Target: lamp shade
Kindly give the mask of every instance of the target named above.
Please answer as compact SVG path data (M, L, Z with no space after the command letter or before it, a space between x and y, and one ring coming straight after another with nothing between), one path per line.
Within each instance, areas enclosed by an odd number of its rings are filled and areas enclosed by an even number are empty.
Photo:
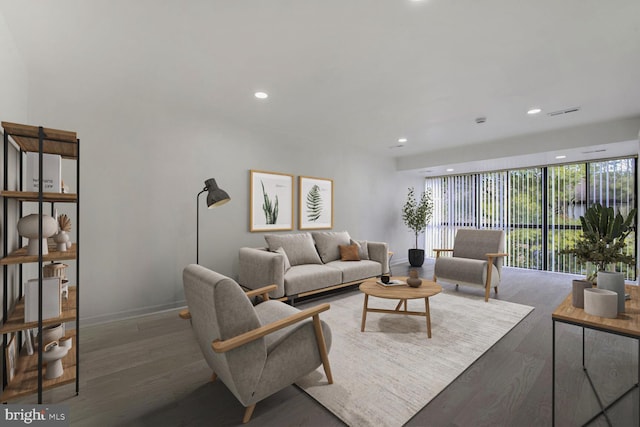
M219 188L214 178L205 180L205 190L208 191L207 198L207 204L208 208L220 206L230 201L229 195L223 190Z

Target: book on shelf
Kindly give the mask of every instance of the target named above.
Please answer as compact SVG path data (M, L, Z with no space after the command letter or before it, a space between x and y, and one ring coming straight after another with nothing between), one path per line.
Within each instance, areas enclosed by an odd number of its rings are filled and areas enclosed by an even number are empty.
M43 192L50 192L61 193L61 155L43 153ZM25 191L39 191L39 153L35 152L26 152L26 186Z

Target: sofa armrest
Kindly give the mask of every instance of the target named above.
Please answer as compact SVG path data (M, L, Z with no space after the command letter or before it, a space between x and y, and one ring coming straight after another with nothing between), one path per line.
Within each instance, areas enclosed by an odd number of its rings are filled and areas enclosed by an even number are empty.
M276 289L268 294L273 298L279 298L284 296L284 258L281 254L270 252L264 249L243 247L239 252L239 270L238 283L243 286L250 289L257 289L269 285L276 285Z
M369 256L370 260L376 261L380 263L382 267L382 274L389 272L388 245L384 242L374 242L368 241L368 248Z

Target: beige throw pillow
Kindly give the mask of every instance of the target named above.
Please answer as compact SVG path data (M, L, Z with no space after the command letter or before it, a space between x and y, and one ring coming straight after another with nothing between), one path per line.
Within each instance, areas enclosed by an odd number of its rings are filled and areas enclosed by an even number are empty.
M268 234L264 236L270 251L275 251L279 248L283 248L289 260L291 266L306 264L322 264L315 247L310 233L295 233L293 234Z
M340 245L349 245L351 240L348 232L344 231L342 232L313 232L312 235L319 254L323 262L326 263L337 260L341 258L339 248Z

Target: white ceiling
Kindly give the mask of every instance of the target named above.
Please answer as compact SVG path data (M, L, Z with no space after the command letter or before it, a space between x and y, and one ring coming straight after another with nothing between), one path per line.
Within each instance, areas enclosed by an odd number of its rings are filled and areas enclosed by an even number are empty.
M640 1L636 0L276 0L260 1L238 0L56 0L0 0L0 10L29 69L29 79L47 83L51 96L68 97L81 104L139 100L170 105L176 111L225 119L258 132L274 132L299 143L347 144L374 150L381 155L402 156L612 119L640 116ZM580 112L549 118L546 112L579 106ZM252 96L256 90L265 90L271 96L262 102ZM539 116L526 116L526 111L536 105L544 110ZM409 140L404 148L390 149L401 136ZM487 123L476 125L476 117L487 117Z

